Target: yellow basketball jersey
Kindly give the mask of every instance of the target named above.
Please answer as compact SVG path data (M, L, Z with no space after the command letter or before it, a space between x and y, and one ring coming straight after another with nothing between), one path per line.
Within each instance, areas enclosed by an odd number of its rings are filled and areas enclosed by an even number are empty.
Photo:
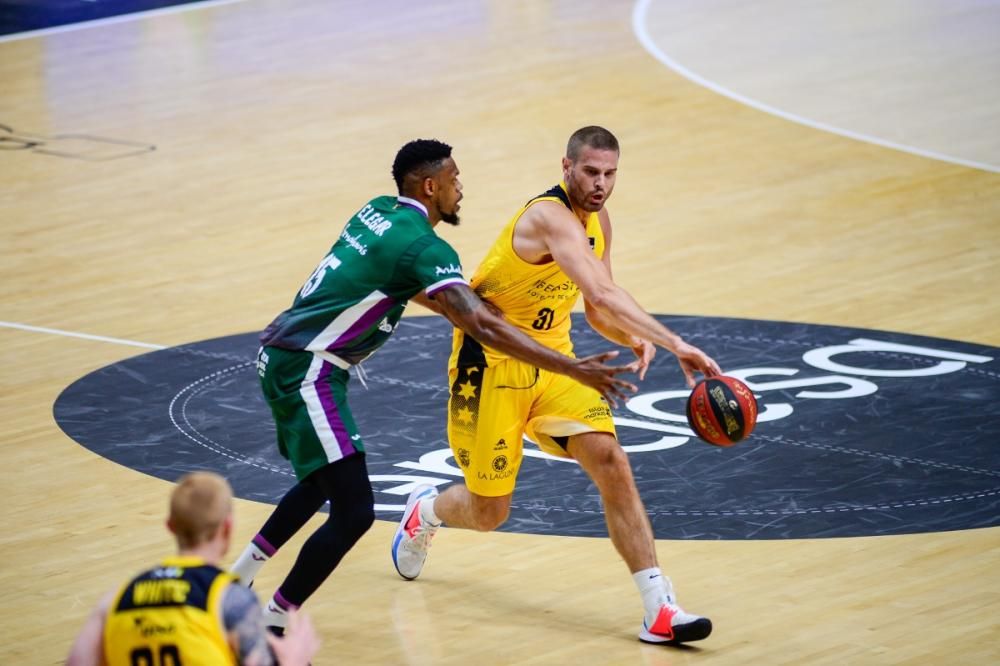
M237 664L237 660L226 639L221 612L221 594L236 578L198 558L188 557L167 558L157 567L143 573L127 584L114 600L106 620L103 639L106 661L109 666L131 666L138 664L153 666Z
M578 299L579 288L563 271L555 261L539 264L530 264L519 257L513 249L513 235L516 223L530 206L540 201L553 201L573 210L565 185L561 183L526 203L506 225L473 276L470 284L480 297L490 301L502 311L507 321L540 343L562 353L571 354L573 346L570 338L571 312ZM591 213L587 219L585 231L591 248L599 259L603 256L605 241L597 213ZM456 328L451 364L476 364L473 359L458 359L464 339L464 333ZM508 357L500 352L484 346L485 364L491 366Z

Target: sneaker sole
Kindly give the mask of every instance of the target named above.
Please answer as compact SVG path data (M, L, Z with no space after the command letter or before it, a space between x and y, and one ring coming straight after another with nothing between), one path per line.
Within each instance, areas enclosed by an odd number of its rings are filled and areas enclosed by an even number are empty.
M393 562L398 574L406 580L414 580L420 574L411 577L402 573L398 567L397 554L398 545L403 535L404 527L408 521L413 511L416 504L419 500L424 498L426 493L433 490L433 487L429 488L415 489L408 499L404 513L397 527L392 544L391 551Z
M640 641L651 644L663 644L676 645L701 640L706 638L712 633L712 622L707 618L701 618L696 621L674 627L674 637L669 639L662 635L652 633L645 629L641 630L639 637Z

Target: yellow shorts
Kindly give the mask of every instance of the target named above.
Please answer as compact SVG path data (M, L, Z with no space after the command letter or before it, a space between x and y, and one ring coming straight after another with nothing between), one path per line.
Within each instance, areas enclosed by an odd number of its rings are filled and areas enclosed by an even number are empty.
M448 415L448 437L453 454L465 477L467 489L478 495L496 497L513 493L517 474L523 458L523 437L525 433L547 453L569 458L565 448L567 436L589 432L616 433L610 407L598 392L565 376L543 370L514 359L507 359L492 367L470 366L449 368L450 395Z

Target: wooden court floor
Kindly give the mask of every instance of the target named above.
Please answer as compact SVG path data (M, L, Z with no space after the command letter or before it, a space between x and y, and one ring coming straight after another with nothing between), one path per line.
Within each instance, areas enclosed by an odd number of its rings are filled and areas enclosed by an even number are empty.
M553 183L568 134L584 124L605 124L623 143L619 183L609 206L615 226L614 276L651 312L766 319L888 330L1000 346L1000 169L977 168L854 139L764 112L697 84L651 55L635 37L632 2L457 0L430 3L248 0L0 42L0 468L10 496L0 543L1 664L58 664L97 596L172 548L163 524L170 484L97 457L64 435L52 418L53 401L68 384L95 369L158 347L258 330L280 311L349 215L369 197L390 191L389 165L397 148L412 137L437 137L453 144L465 187L462 227L442 231L472 270L507 217L527 198ZM437 575L407 585L398 580L386 551L395 525L379 521L307 606L325 642L316 664L986 664L1000 662L1000 531L996 528L891 537L771 541L658 541L658 553L686 608L712 616L717 631L699 646L672 650L638 643L639 601L625 568L606 539L442 531L431 554ZM740 26L732 3L651 3L648 28L668 52L672 34L683 33L685 64L707 68L726 50L718 29ZM943 127L996 158L1000 110L987 95L965 120L962 99L950 99L953 118L916 118L934 105L914 103L912 141ZM897 21L857 5L849 19L858 32L898 37ZM755 55L766 67L744 67L729 85L765 91L783 64ZM239 499L236 549L253 534L271 507ZM979 61L983 86L996 81L996 53L942 53L970 67ZM259 576L259 589L273 589L293 559L299 537ZM879 90L912 81L928 63L901 58ZM948 18L980 26L998 11L988 7ZM846 70L824 59L814 76L842 82ZM761 2L780 27L786 3ZM872 81L854 73L859 90L872 90ZM790 17L781 34L797 34Z

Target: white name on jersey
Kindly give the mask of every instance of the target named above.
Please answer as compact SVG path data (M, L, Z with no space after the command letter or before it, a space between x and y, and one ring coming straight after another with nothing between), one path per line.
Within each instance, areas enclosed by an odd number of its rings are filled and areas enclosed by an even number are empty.
M374 210L370 204L366 204L357 215L357 216L367 228L380 237L392 226L392 222L388 221L379 213Z

